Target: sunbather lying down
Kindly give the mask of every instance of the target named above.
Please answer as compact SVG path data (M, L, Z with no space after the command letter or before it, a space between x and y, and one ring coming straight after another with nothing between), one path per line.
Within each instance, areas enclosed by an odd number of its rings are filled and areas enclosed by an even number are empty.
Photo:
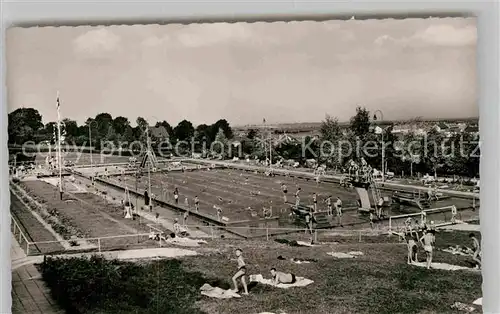
M280 288L303 287L313 283L313 281L309 279L301 277L295 276L294 274L282 272L278 272L273 268L271 271L272 279L264 279L261 274L255 275L250 275L250 282L256 282L269 285Z
M305 263L317 262L317 260L315 259L307 259L293 258L289 258L290 261L298 264ZM278 255L278 260L286 260L288 259L284 257L280 255L279 257Z
M206 241L202 240L192 239L185 237L178 237L174 234L176 233L172 233L167 237L163 236L163 234L156 233L152 233L149 235L149 239L153 239L157 241L162 240L166 243L176 244L184 246L199 246L199 244L207 243Z

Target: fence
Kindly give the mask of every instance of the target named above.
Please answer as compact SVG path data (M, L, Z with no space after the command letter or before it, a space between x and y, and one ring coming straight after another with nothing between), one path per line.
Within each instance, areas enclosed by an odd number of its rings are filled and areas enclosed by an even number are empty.
M16 240L23 251L28 255L30 243L28 236L24 233L23 228L21 228L21 224L11 215L11 219L10 223L11 231L13 236Z
M461 214L457 213L456 217L453 216L453 206L447 206L443 207L424 210L418 213L405 214L393 216L390 216L389 219L388 232L392 233L395 232L399 232L404 229L405 220L409 218L414 218L418 217L422 223L425 219L428 223L429 220L434 221L436 226L452 223L453 218L461 219Z
M29 241L29 237L23 233L17 233L17 238L20 242L21 246L27 255L45 255L65 253L99 253L103 252L130 249L161 248L169 244L170 240L165 241L170 237L166 233L167 230L160 226L157 227L149 224L150 233L142 233L89 238L83 238L60 241L43 241L33 242ZM314 229L311 231L305 229L291 228L254 228L261 232L264 235L256 240L259 241L273 241L281 238L290 241L319 242L326 243L332 242L353 243L399 243L398 237L389 237L386 228L380 228L372 230L334 230ZM188 225L184 227L189 235L189 230L201 230L205 233L205 237L197 237L216 243L224 242L229 239L233 240L235 239L227 229L244 228L248 229L248 227L235 227ZM62 242L72 243L71 249L61 250L55 249L56 246L62 247ZM157 234L163 236L158 240L150 239L153 234ZM21 230L13 219L13 224L17 225L16 230ZM240 238L235 238L240 240L246 241Z

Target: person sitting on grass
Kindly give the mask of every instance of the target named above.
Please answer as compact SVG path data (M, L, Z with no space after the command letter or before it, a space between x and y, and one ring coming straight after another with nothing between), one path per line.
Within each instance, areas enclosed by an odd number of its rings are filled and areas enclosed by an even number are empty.
M472 257L474 262L476 262L476 269L480 269L482 263L481 260L482 254L479 241L473 233L470 233L469 236L470 240L471 238L473 248L473 252L474 252Z
M291 273L286 273L275 270L277 269L272 267L270 271L272 276L272 281L274 285L277 285L281 283L284 284L293 284L297 281L295 275Z
M182 232L182 230L177 217L176 219L175 217L173 227L174 230L173 230L176 235L180 235Z
M247 272L246 264L242 255L242 250L238 248L235 252L237 264L238 266L237 271L233 277L232 278L232 282L233 280L234 287L233 291L237 294L239 290L238 287L237 280L240 279L244 289L244 295L248 295L248 290L245 278L245 276Z

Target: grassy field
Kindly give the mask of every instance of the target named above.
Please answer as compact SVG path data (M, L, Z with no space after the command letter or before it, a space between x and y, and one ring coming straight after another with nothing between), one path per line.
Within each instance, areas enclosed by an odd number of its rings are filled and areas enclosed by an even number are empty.
M252 313L269 312L282 313L457 313L451 307L456 301L470 304L481 295L481 276L479 272L430 270L406 264L406 245L390 243L362 243L348 242L310 247L293 247L273 241L262 242L256 241L219 240L208 244L215 251L205 250L203 255L175 260L157 260L137 264L101 260L85 261L79 260L51 261L42 273L58 302L73 313ZM230 279L236 268L235 262L231 260L235 248L242 248L250 274L262 274L268 278L271 267L314 280L314 284L304 287L282 289L260 284L250 286L250 295L237 299L218 300L200 296L199 288L205 283L229 289ZM468 244L467 232L446 232L437 235L437 249L457 244ZM468 265L468 258L436 250L435 261L464 266ZM361 251L365 255L352 259L336 259L325 254L332 251L340 252ZM296 264L288 260L293 257L317 260L309 264ZM280 255L287 260L278 260Z

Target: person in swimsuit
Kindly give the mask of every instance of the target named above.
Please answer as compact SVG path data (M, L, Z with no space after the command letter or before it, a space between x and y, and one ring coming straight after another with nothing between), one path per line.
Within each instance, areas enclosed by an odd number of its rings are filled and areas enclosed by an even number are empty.
M194 200L195 206L195 211L198 212L199 210L199 200L198 196L195 196Z
M313 209L315 213L317 210L317 194L315 193L314 192L312 197L313 199Z
M343 227L342 220L342 202L340 198L338 197L337 196L337 200L335 204L337 216L338 224L342 227Z
M416 233L411 230L405 232L405 238L407 242L408 252L408 256L407 263L410 264L419 260L417 258L418 248L416 240Z
M240 279L244 289L244 294L248 296L248 290L245 278L245 276L247 272L246 264L243 258L242 254L242 250L238 248L235 252L237 259L236 259L238 267L237 271L233 277L232 278L232 282L233 280L234 287L233 291L238 293L238 287L237 280Z
M470 233L469 236L472 242L474 254L473 252L473 261L476 262L476 268L479 269L480 269L482 263L481 260L482 256L481 252L480 243L473 233Z
M301 190L300 186L295 193L295 207L296 205L297 209L300 204L300 198L299 194Z
M325 201L327 205L327 215L329 215L329 216L333 215L332 204L331 195L329 195Z
M273 284L277 285L281 283L284 284L294 284L297 280L296 281L296 277L294 274L281 272L276 270L276 268L271 268L270 272L271 272Z
M187 224L187 220L189 216L189 210L188 210L184 212L183 217L183 225L185 228Z
M173 229L175 230L173 230L176 235L180 235L182 232L181 227L178 221L178 218L175 218L174 220Z
M174 196L175 204L178 205L179 194L178 189L179 188L175 188L174 192Z
M434 236L432 231L424 230L424 234L420 239L420 241L423 246L424 250L426 253L427 270L428 269L430 269L432 261L433 253Z
M287 191L288 193L287 186L283 183L282 182L281 187L283 195L284 203L287 203Z
M456 219L457 213L458 215L457 209L455 205L453 205L452 208L452 214L451 221L453 224L456 223Z

